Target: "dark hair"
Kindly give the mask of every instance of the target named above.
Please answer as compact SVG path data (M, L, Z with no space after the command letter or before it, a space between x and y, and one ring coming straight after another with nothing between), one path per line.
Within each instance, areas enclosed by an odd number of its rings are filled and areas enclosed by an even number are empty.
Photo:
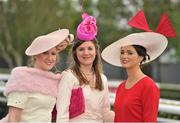
M80 64L76 54L76 50L79 46L85 42L86 41L84 41L77 39L76 39L73 44L71 51L72 55L71 53L73 59L72 62L72 66L71 68L73 72L74 72L78 79L80 83L80 85L87 84L89 84L88 80L84 77L79 68L80 68ZM102 63L100 55L100 49L96 39L92 41L90 41L94 44L96 51L96 55L93 63L93 67L92 65L96 78L95 87L95 89L102 90L103 90L103 85L101 76L102 70Z
M146 62L146 60L150 60L150 57L147 53L147 51L145 47L138 45L132 45L135 49L138 54L138 55L143 57L142 61L140 63L141 66L143 62Z

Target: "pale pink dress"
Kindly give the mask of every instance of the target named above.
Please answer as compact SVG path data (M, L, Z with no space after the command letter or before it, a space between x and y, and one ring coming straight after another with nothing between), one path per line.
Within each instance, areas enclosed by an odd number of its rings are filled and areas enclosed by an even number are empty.
M71 94L71 90L74 88L80 87L79 86L79 82L77 79L69 69L68 71L64 71L62 74L61 79L59 86L57 101L57 121L58 123L61 122L112 122L114 118L114 112L110 110L109 94L108 87L107 78L102 73L102 78L104 86L104 90L102 91L91 89L89 85L84 85L82 86L85 99L85 112L82 114L74 118L70 119L69 118L69 107Z

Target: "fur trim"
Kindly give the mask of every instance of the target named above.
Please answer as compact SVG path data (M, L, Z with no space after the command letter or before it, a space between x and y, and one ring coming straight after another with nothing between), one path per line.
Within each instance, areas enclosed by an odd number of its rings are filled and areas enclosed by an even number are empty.
M40 70L35 68L25 67L17 67L12 70L11 75L6 85L5 92L3 93L7 96L9 93L14 92L38 92L46 95L55 96L55 97L57 96L58 84L60 80L60 74L55 74L51 72Z

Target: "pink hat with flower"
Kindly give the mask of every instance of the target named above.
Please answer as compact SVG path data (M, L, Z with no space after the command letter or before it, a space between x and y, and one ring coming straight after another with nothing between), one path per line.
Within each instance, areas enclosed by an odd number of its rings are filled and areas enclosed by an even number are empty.
M95 17L91 16L89 16L85 11L82 15L82 17L83 21L78 25L77 30L77 38L81 40L88 41L94 40L96 35L97 35L97 30L98 30L96 25L96 21Z

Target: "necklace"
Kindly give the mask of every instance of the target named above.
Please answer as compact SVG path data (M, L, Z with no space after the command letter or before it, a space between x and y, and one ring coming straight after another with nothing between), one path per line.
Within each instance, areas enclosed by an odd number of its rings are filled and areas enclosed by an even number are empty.
M96 77L94 72L93 71L90 73L84 73L82 72L83 75L87 81L88 81L89 85L92 89L95 88Z
M80 71L85 75L93 75L95 73L92 71L88 73L87 73Z
M92 68L90 72L85 72L80 69L81 73L84 75L93 75L94 74L94 70Z
M91 80L89 80L89 85L93 90L95 88L96 78L94 73L93 76Z

